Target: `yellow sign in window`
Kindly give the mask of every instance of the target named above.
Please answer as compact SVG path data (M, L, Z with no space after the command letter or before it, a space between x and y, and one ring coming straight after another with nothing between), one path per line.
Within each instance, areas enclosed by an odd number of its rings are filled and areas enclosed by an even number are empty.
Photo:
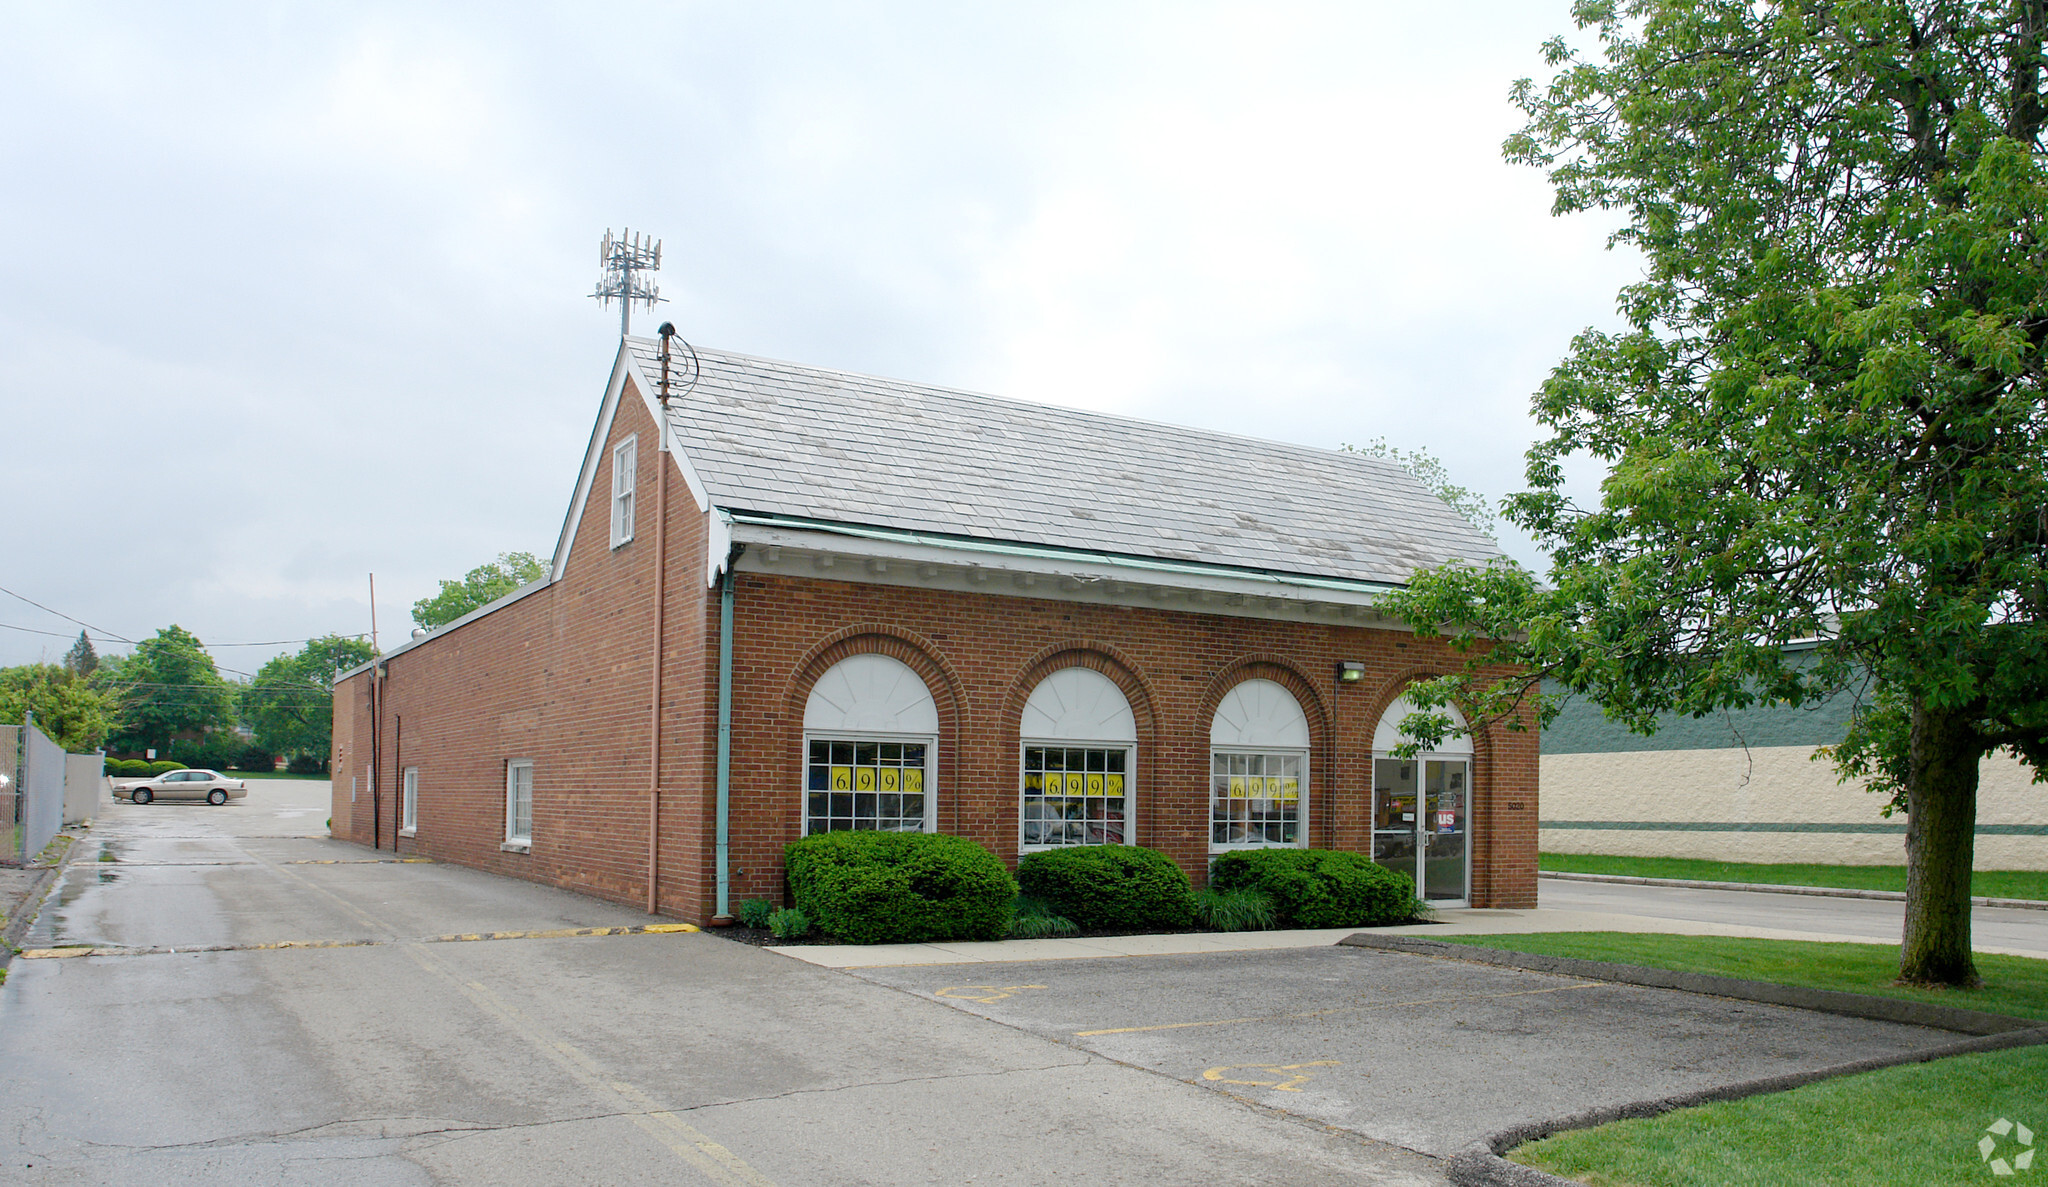
M901 771L902 790L907 793L920 794L923 788L923 770L914 768L907 768Z
M1286 777L1281 780L1281 789L1279 798L1290 801L1296 801L1299 797L1299 777Z
M1124 775L1111 773L1104 776L1104 793L1110 796L1122 796L1124 792Z
M1092 773L1087 776L1086 787L1087 793L1092 796L1099 796L1104 794L1104 775L1097 773Z
M853 775L853 768L846 766L836 766L831 768L831 788L835 791L852 791Z
M1081 773L1068 773L1065 778L1066 794L1074 796L1080 796L1085 794L1086 786L1086 776Z
M1249 793L1245 776L1234 775L1229 777L1229 797L1234 798L1247 798Z
M882 768L879 772L879 780L880 790L886 793L893 793L899 790L900 777L901 773L898 768Z

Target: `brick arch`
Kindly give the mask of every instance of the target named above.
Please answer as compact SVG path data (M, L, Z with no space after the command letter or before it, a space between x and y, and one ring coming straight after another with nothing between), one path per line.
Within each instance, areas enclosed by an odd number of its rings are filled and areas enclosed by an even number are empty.
M1078 639L1050 645L1026 661L1004 697L1000 726L1007 737L1016 738L1021 727L1021 710L1039 683L1055 672L1070 667L1084 667L1099 672L1118 686L1131 707L1142 747L1148 748L1156 744L1158 725L1157 698L1153 686L1133 659L1112 644L1090 639Z
M1425 665L1415 665L1382 681L1374 690L1373 707L1367 720L1368 740L1389 707L1412 684L1446 675L1444 671ZM1471 732L1475 763L1491 760L1492 728ZM1474 715L1467 705L1457 704L1458 711L1470 724Z
M1321 835L1323 848L1335 846L1338 800L1335 793L1337 739L1333 706L1324 689L1293 661L1283 656L1263 653L1243 656L1227 664L1210 680L1199 703L1195 723L1203 731L1209 730L1222 699L1238 684L1250 679L1268 679L1288 690L1302 707L1310 728L1310 837Z
M970 703L956 667L933 642L913 632L888 623L860 623L836 630L814 644L795 664L784 695L784 716L799 742L786 747L775 768L780 772L779 786L801 789L805 785L801 738L804 713L811 690L819 679L837 663L858 655L879 654L902 662L918 675L932 695L939 717L936 789L940 797L938 808L941 831L946 831L944 820L949 812L957 826L960 809L962 755Z
M1496 837L1503 789L1498 786L1500 770L1494 732L1498 725L1469 733L1473 747L1471 796L1468 820L1470 843L1470 882L1467 887L1468 901L1479 907L1497 902L1494 870ZM1376 731L1379 720L1409 685L1445 674L1442 670L1418 664L1391 677L1377 685L1368 729ZM1467 705L1457 705L1469 724L1474 715Z

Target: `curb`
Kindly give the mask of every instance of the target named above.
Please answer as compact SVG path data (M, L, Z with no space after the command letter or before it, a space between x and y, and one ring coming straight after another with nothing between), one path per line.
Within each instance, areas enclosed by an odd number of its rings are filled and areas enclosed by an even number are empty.
M1887 1056L1603 1108L1498 1131L1449 1159L1445 1174L1460 1187L1583 1187L1575 1181L1506 1160L1502 1155L1516 1146L1558 1133L1628 1119L1653 1117L1677 1109L1783 1091L1832 1078L1963 1055L2048 1044L2048 1027L2034 1020L1838 991L1820 990L1614 963L1553 957L1406 937L1359 933L1338 942L1342 945L1379 949L1649 987L1663 988L1957 1032L1975 1037L1903 1055Z
M1979 1036L1991 1036L2044 1029L2041 1021L1891 998L1598 961L1556 957L1417 938L1359 933L1337 942L1341 945L1387 949L1418 955L1517 968L1572 977L1722 997Z
M1539 877L1557 880L1711 890L1726 890L1905 902L1907 897L1903 892L1812 886L1675 879L1553 871L1539 871ZM2048 900L1971 897L1972 906L2015 909L2048 910Z
M63 857L54 865L30 868L36 872L27 892L17 899L7 917L4 933L0 934L0 970L8 969L14 959L21 939L39 915L42 905L57 880L85 839L81 832L72 832L73 842L66 847Z

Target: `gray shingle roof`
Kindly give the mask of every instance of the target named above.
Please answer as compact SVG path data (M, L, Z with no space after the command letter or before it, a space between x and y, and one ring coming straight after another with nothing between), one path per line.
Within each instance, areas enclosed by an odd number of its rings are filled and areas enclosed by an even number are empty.
M718 507L871 526L1366 581L1404 582L1413 570L1457 557L1480 562L1500 555L1497 547L1396 464L1356 455L699 349L701 376L695 388L669 406L677 439ZM633 337L627 342L643 378L659 376L658 344Z

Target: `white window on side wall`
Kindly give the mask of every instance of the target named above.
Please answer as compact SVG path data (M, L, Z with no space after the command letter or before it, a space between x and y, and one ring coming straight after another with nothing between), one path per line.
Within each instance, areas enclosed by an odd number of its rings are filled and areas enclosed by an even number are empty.
M1040 682L1027 700L1020 719L1020 850L1033 851L1078 845L1128 843L1134 839L1136 723L1125 696L1113 681L1092 669L1076 667L1057 671Z
M507 763L505 822L506 846L517 848L525 848L531 845L534 777L534 763L530 760L512 760Z
M408 767L403 773L401 834L410 835L415 833L417 828L417 818L419 771L418 767Z
M614 449L612 469L613 490L611 528L611 546L615 548L634 539L634 508L637 473L637 435L629 437Z
M1240 683L1223 698L1211 722L1211 852L1278 846L1301 846L1307 843L1309 727L1300 705L1287 689L1271 680L1253 679Z
M913 832L932 832L936 818L935 774L938 715L931 693L916 672L895 658L867 653L838 662L819 679L809 695L804 716L804 834L853 829Z

